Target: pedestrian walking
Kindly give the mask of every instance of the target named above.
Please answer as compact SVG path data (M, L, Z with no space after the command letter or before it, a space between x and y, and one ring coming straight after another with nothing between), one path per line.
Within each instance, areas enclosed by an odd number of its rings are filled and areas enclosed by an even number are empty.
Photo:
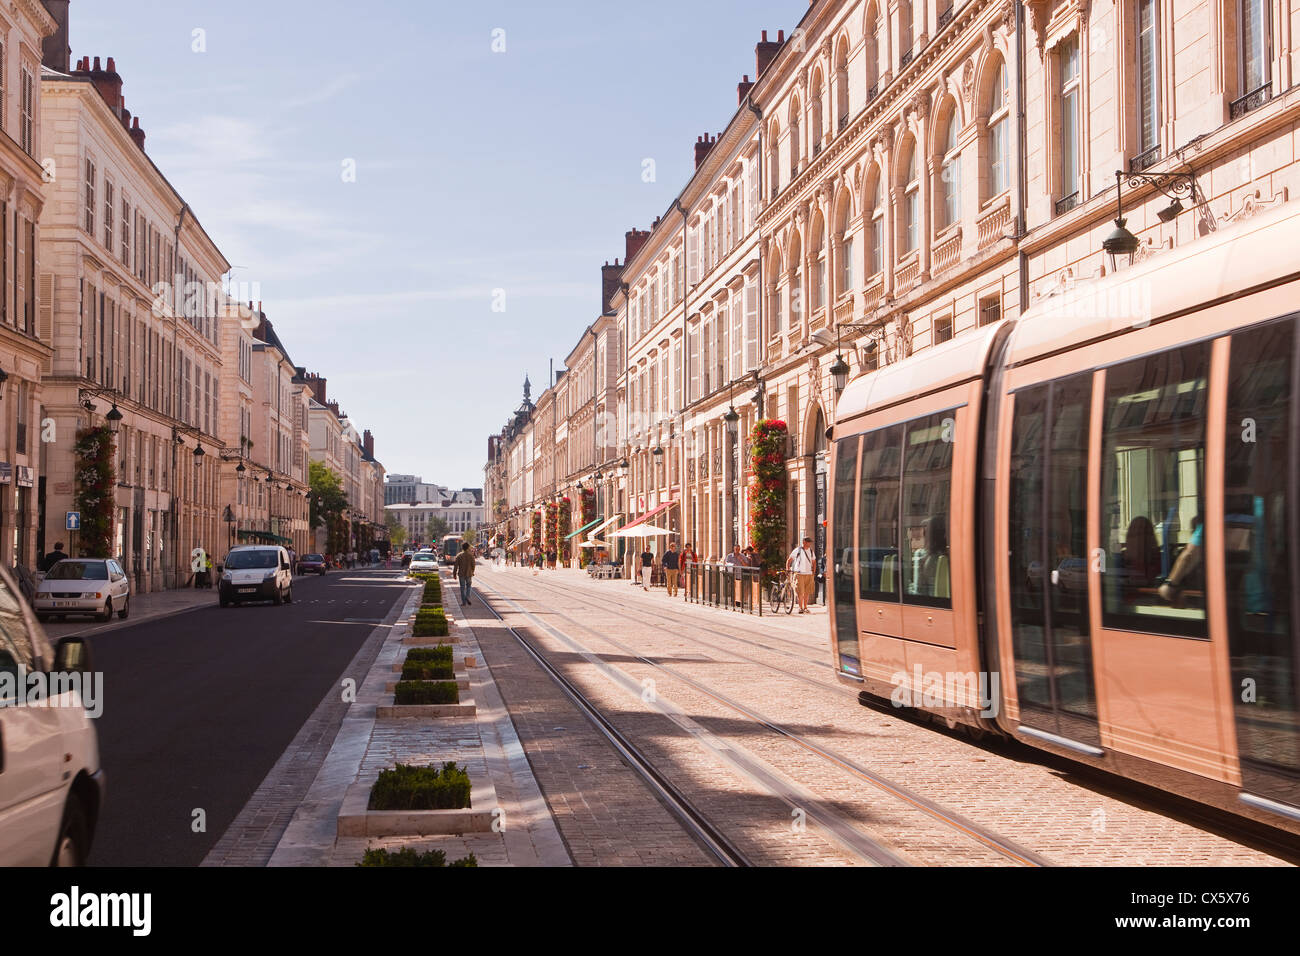
M56 542L54 546L54 550L48 553L42 558L40 570L47 573L58 561L66 559L70 556L63 551L64 544L61 542Z
M556 569L557 552L553 550L549 550L546 554L547 569Z
M471 549L465 548L460 551L453 563L453 577L459 581L461 601L463 605L471 605L471 593L472 579L475 569L475 559Z
M291 547L287 549L289 559L291 572L291 576L297 576L297 566L298 556L295 550Z
M732 582L733 601L735 605L740 605L740 587L743 576L742 569L746 563L739 544L735 544L730 554L725 558L724 563L727 573Z
M662 562L665 572L665 585L669 597L675 597L678 589L678 582L680 555L674 543L669 543L668 548L663 558Z
M813 592L815 582L816 560L811 537L803 537L802 546L793 550L787 558L786 569L795 574L796 594L799 605L799 614L808 613L808 602Z
M641 576L644 590L648 592L651 584L654 561L654 554L649 548L649 543L647 542L645 549L640 556Z

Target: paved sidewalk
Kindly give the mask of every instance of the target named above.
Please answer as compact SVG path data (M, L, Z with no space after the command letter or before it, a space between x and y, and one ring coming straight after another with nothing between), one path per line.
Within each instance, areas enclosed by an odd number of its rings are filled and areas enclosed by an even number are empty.
M271 866L352 866L359 862L367 848L442 848L450 861L472 852L483 866L564 866L571 862L535 782L505 706L483 661L474 630L457 606L455 585L449 580L444 581L444 602L458 637L454 647L457 661L475 660L465 671L478 712L474 717L380 719L375 716L387 682L395 679L393 664L406 656L402 638L411 633L407 618L418 606L421 591L415 588L386 636L347 713L325 760L269 860ZM375 838L337 836L337 817L347 787L357 780L373 780L381 769L391 768L395 763L437 764L450 759L467 768L473 778L491 780L505 822L504 831L443 836Z
M110 622L99 623L88 617L74 617L68 620L46 623L44 628L48 636L54 639L70 635L91 636L150 620L190 611L198 608L217 605L217 589L197 589L189 588L130 594L129 616L125 621L114 615Z

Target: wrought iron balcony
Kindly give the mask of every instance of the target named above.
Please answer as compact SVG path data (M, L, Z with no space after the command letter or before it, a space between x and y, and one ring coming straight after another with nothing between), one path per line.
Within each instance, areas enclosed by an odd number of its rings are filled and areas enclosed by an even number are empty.
M1237 119L1267 102L1271 97L1271 83L1268 83L1233 101L1230 105L1230 119Z
M1150 167L1160 160L1161 156L1161 146L1158 144L1151 147L1134 157L1130 165L1130 171L1135 172L1140 172Z
M1077 206L1079 199L1079 194L1077 190L1075 192L1056 201L1055 206L1055 214L1059 216L1068 212Z
M847 127L849 119L847 113L840 116L838 120L838 129L841 133Z
M900 70L907 67L914 58L914 51L910 49L902 54L900 58Z

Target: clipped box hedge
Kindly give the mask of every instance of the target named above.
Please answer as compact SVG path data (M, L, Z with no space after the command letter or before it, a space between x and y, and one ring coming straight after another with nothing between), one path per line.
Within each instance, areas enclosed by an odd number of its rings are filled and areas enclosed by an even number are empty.
M420 610L416 616L413 631L414 637L441 636L447 636L449 632L449 625L444 613L439 610L430 611Z
M407 660L404 664L401 673L401 681L415 681L454 680L455 676L452 662L412 661Z
M407 679L404 669L403 680L396 683L394 691L394 705L439 705L459 703L459 689L455 680L435 682Z
M445 852L436 848L418 854L412 847L404 847L399 850L391 852L385 849L370 849L366 851L361 862L355 864L360 867L435 867L464 868L477 867L478 863L475 855L471 853L467 856L447 864Z
M368 803L368 810L418 810L461 809L470 807L471 782L467 772L452 762L445 762L441 769L432 766L418 767L397 763L394 769L382 771L372 788Z
M417 662L433 662L438 663L445 662L449 664L453 661L453 653L451 645L441 644L433 647L411 648L406 655L404 663Z

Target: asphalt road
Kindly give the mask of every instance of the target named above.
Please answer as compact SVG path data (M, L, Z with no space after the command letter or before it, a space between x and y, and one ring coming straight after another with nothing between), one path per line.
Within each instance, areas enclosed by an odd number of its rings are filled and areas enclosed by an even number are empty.
M292 605L249 604L220 610L214 590L211 606L106 632L92 639L95 669L103 673L103 712L97 723L102 764L107 774L107 796L88 863L99 866L197 866L223 833L328 691L338 688L345 668L373 629L410 590L397 571L335 571L322 578L295 578ZM206 831L194 832L195 810L206 816Z

